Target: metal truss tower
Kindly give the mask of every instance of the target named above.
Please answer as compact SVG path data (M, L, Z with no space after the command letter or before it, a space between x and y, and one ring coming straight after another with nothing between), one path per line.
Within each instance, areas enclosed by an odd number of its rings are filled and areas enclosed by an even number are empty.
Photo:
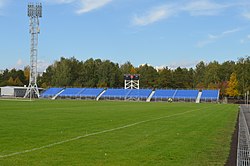
M38 44L38 34L40 33L39 22L39 18L43 17L42 16L42 4L40 3L35 3L37 4L31 3L29 3L28 6L28 16L30 19L30 29L29 31L31 36L30 55L30 78L28 87L25 95L24 98L28 97L32 98L33 96L35 97L39 97L39 92L37 84L37 62Z
M124 77L124 88L127 89L139 89L139 75L137 74L125 74Z

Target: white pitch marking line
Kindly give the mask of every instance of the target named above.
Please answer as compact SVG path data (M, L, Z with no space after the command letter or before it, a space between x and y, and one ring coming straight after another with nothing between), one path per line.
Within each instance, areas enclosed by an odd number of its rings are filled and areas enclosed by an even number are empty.
M0 99L0 101L15 101L26 102L30 102L35 100L29 100L15 99Z
M91 136L97 135L114 131L120 130L126 128L127 128L138 125L144 123L158 120L162 119L176 116L181 115L192 112L203 109L205 108L201 108L199 109L198 109L187 111L180 113L175 114L161 117L147 120L134 123L119 127L111 129L101 131L84 135L75 137L73 138L62 141L57 142L43 146L36 148L31 149L22 151L9 154L5 155L1 155L0 158L4 158L11 157L17 155L31 152L47 148L51 147L65 143L81 139L81 138L85 138ZM206 108L208 108L207 106Z

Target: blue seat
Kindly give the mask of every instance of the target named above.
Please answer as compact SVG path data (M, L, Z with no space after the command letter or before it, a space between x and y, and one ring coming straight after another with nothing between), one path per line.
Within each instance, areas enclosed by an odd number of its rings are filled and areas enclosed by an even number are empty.
M51 97L55 96L57 94L64 89L62 88L50 88L48 89L41 94L40 97L44 98Z
M58 96L61 97L78 97L80 93L85 89L83 88L67 88Z
M127 98L144 98L144 99L148 98L152 91L151 89L131 89L131 90L127 96Z
M131 89L107 89L107 90L102 96L102 98L112 97L117 98L125 98L129 93Z
M219 99L219 90L202 90L201 100L214 100L215 101Z
M155 92L152 98L155 99L166 98L164 99L173 98L174 94L175 94L176 90L171 89L167 90L169 89L163 90L165 89L158 89L160 90L155 90Z
M103 92L104 89L102 88L85 88L79 95L82 97L96 97L102 92Z
M197 90L177 90L177 91L173 98L176 99L196 99L198 95L199 91Z

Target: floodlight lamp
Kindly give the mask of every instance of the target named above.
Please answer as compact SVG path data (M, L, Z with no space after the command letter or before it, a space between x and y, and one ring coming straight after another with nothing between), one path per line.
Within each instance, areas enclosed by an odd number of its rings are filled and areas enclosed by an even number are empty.
M35 9L36 13L35 13L37 17L42 17L42 4L41 3L37 3L35 8L37 9Z
M31 2L28 6L28 15L29 17L33 17L34 15L34 6Z
M28 6L28 17L40 17L41 19L42 15L42 4L41 3L37 3L35 6L33 3L29 3Z

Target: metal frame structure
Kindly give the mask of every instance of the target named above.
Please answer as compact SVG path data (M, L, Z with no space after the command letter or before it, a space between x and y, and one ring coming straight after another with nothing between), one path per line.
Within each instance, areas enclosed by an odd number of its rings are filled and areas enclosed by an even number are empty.
M247 108L249 108L249 91L247 91L246 96L247 94L246 98L247 104Z
M124 88L127 89L139 89L140 85L139 76L138 74L131 75L133 74L125 74L124 77Z
M250 140L249 127L246 120L245 113L249 112L249 111L247 107L242 105L240 108L239 119L239 124L238 139L237 156L237 166L249 166L250 164Z
M38 34L40 33L39 22L39 18L43 17L42 16L42 4L40 3L35 3L37 4L31 3L29 3L28 6L28 16L30 19L30 31L29 31L31 35L30 56L30 78L28 87L25 95L24 98L28 97L32 98L32 96L36 96L39 97L39 92L37 84L37 63L38 45Z

